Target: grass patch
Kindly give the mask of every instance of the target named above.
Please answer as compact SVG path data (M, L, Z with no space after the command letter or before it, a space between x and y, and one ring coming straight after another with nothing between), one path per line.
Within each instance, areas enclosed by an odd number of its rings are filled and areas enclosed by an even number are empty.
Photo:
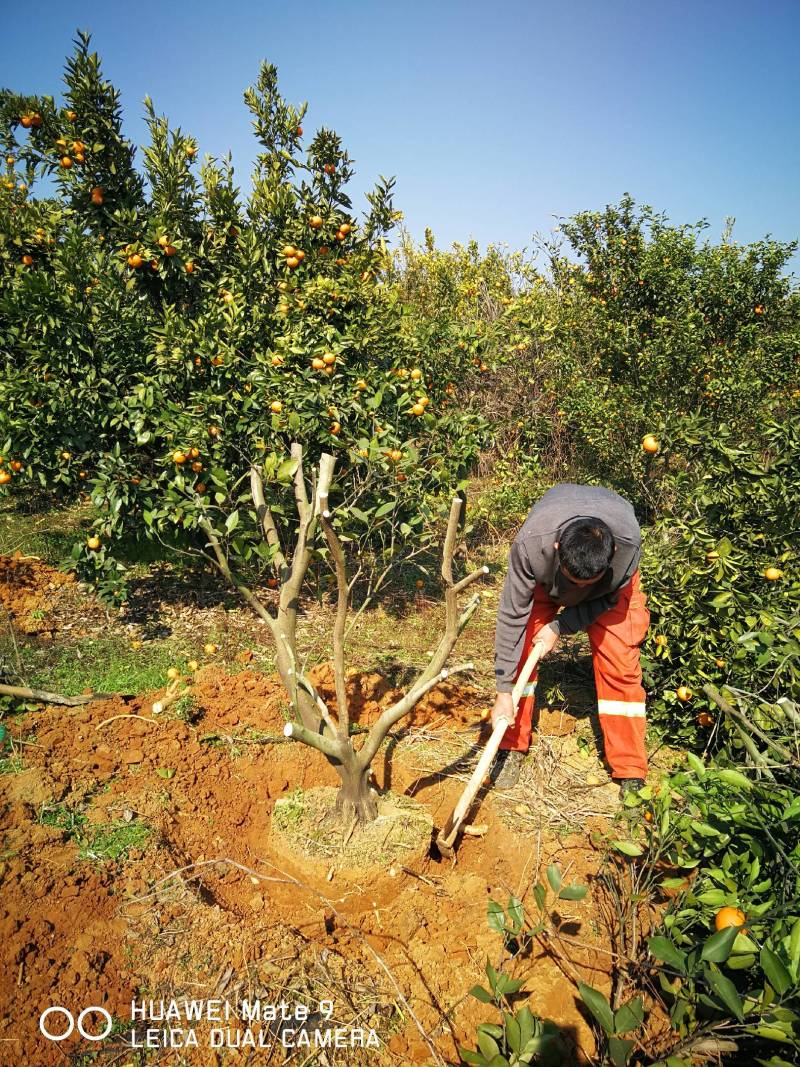
M79 695L87 686L97 691L138 693L163 687L166 683L166 670L176 661L174 652L164 645L154 645L145 652L131 649L127 640L119 636L88 638L67 646L45 648L26 645L20 650L26 677L33 688L46 688L70 695Z
M59 507L48 505L43 509L26 513L20 510L12 501L0 508L0 555L12 555L16 550L26 555L35 555L51 565L60 567L70 560L70 552L76 540L91 524L97 513L92 505L78 503Z
M15 774L19 773L25 768L20 753L13 752L7 755L0 757L0 775L5 774Z
M62 804L43 810L40 819L41 824L61 829L78 846L80 859L89 859L103 861L123 859L129 850L145 848L151 833L150 828L137 820L112 822L105 824L89 824L84 813L75 809L71 809Z

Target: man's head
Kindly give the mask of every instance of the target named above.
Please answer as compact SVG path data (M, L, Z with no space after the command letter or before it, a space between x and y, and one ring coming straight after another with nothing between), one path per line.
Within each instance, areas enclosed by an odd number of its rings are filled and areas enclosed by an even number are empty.
M611 530L602 520L589 517L574 521L567 526L561 535L560 541L555 543L560 555L561 569L565 576L577 584L591 584L601 579L610 565L615 549L614 539Z

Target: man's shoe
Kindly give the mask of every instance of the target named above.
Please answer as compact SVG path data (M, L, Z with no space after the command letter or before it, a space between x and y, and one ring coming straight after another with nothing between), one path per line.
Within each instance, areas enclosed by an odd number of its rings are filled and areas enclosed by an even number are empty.
M523 764L527 754L526 752L515 750L506 750L500 749L490 772L490 780L495 788L503 790L513 788L518 782Z
M645 787L645 783L644 779L638 778L625 778L620 780L620 797L623 801L627 794L634 794Z

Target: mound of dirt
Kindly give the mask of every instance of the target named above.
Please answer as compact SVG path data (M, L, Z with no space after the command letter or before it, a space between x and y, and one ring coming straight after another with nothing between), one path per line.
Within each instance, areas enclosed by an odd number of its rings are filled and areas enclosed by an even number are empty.
M500 960L502 941L487 925L487 901L517 896L533 909L530 891L547 863L558 862L572 880L591 885L601 857L582 832L552 834L523 783L512 799L490 791L471 818L488 826L483 837L462 840L454 863L438 863L418 847L380 855L372 868L358 866L359 855L307 860L272 832L274 810L297 789L317 793L339 786L335 770L320 754L282 736L286 698L278 681L249 668L232 677L210 665L193 677L191 719L151 712L156 693L68 708L47 707L5 720L22 753L24 773L2 775L3 888L0 929L5 936L0 981L6 996L0 1048L45 1067L84 1046L44 1044L38 1032L38 1013L50 1004L102 1004L118 1018L129 1018L129 1000L143 989L154 998L254 995L308 1002L329 996L345 1024L364 1019L380 1034L381 1050L346 1051L347 1065L428 1062L432 1056L420 1026L448 1060L457 1061L457 1044L473 1045L476 1025L493 1017L491 1009L464 994L483 979L485 959ZM417 804L427 830L445 824L479 751L479 701L471 689L449 679L432 693L381 751L374 764L378 787ZM506 971L523 980L532 1010L559 1023L574 1047L570 1063L594 1054L593 1038L557 961L542 953L505 962ZM576 934L570 962L588 984L607 990L608 955L592 948L603 946L598 908L591 892L583 901L559 904L561 919ZM69 826L69 813L78 813L94 828L134 818L151 830L146 844L115 860L83 860ZM353 708L369 722L397 691L378 675L354 675L348 680ZM552 774L562 763L556 746L576 743L570 735L547 738L553 756L539 767L532 753L529 775ZM530 803L531 817L507 826L502 813L521 800ZM319 668L314 679L327 698L333 675ZM197 1050L185 1061L203 1067L220 1061ZM346 828L338 827L323 842L338 851ZM55 827L42 822L55 812L63 816Z
M11 556L0 556L0 606L7 611L15 627L23 633L38 634L51 631L56 627L50 614L61 587L75 584L73 575L64 573L50 566L34 556L23 556L18 552Z
M426 809L411 798L386 793L377 799L378 815L374 822L343 828L333 817L338 792L336 788L318 787L277 799L273 809L271 822L273 835L280 840L278 847L287 848L319 869L320 873L340 867L353 868L361 871L378 868L389 869L392 878L396 873L394 865L413 865L422 861L430 846L433 821Z

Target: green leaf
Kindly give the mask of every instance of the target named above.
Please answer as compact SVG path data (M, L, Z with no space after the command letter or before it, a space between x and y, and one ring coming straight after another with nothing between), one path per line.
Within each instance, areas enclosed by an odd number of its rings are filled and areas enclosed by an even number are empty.
M276 477L278 481L284 484L289 484L297 471L299 464L299 459L292 457L282 460L276 472Z
M475 985L469 990L469 994L484 1004L490 1004L493 1002L493 998L489 992L486 989L479 985Z
M396 505L396 500L390 500L379 507L374 514L376 519L382 517L393 511Z
M175 768L168 768L160 767L156 769L156 773L161 777L165 779L171 779L175 774Z
M227 518L225 524L226 531L230 533L238 527L239 519L239 512L236 508Z
M643 855L643 850L641 846L629 841L614 840L610 844L619 851L630 857L637 857Z
M562 888L558 895L558 899L564 900L575 901L581 900L585 898L588 892L588 888L581 885L573 884Z
M548 881L552 889L555 893L559 892L562 882L562 877L559 868L556 864L550 864L547 868L546 873Z
M742 1023L744 1019L741 999L734 985L727 977L717 970L706 968L703 972L705 979L728 1010Z
M674 945L670 940L658 934L648 940L648 948L653 957L671 966L682 975L686 974L686 955Z
M546 887L541 883L537 883L533 890L534 899L540 911L544 911L546 900Z
M495 1057L500 1055L500 1050L496 1041L488 1034L483 1031L479 1030L477 1034L477 1042L480 1050L485 1057L491 1061Z
M729 603L733 597L733 591L726 591L718 594L709 601L709 607L716 609L721 608Z
M609 1056L614 1067L626 1067L634 1046L633 1040L612 1036L608 1040L608 1048Z
M793 967L796 973L800 965L800 917L794 923L791 932L789 942L789 956Z
M643 1003L641 997L636 997L620 1008L614 1015L614 1029L617 1034L623 1034L636 1029L642 1024L644 1012Z
M743 773L731 768L725 768L716 772L716 777L720 780L735 787L749 790L753 788L753 784Z
M607 1035L611 1035L614 1031L614 1019L612 1011L607 999L601 992L579 981L578 988L582 1000Z
M500 933L504 932L506 928L506 922L504 908L498 903L489 899L487 910L488 925L493 932Z
M790 820L800 815L800 795L792 800L784 810L781 816L782 820Z
M524 984L524 979L512 979L502 973L498 975L497 990L500 994L505 995L516 993Z
M706 772L705 764L693 753L687 750L686 755L687 761L692 770L697 774L699 778L704 779Z
M516 934L520 932L524 924L524 907L522 901L518 898L511 896L508 902L508 918L510 921L512 931Z
M764 945L761 949L759 960L763 971L776 993L781 996L789 990L793 984L790 973L780 959L768 946Z
M728 927L711 935L704 944L701 953L701 960L717 963L725 962L730 955L733 943L736 938L738 931L736 927Z

